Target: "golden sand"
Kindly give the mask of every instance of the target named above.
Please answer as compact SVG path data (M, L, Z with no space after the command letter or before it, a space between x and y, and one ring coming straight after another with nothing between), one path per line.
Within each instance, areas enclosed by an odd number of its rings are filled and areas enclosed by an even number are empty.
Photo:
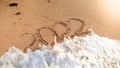
M34 47L36 48L38 43L41 43L41 37L43 38L42 42L46 43L46 41L48 42L52 42L51 44L55 43L53 41L54 34L59 36L58 41L60 41L62 40L64 36L72 36L78 32L79 34L78 30L83 32L87 30L88 28L92 28L96 33L100 35L110 37L108 38L120 39L120 32L119 28L120 24L119 25L120 19L119 21L120 15L116 9L116 12L110 11L113 9L109 10L107 5L106 7L107 0L105 1L97 0L93 1L85 0L0 0L0 55L8 49L9 47L14 46L15 46L23 50L30 45L34 45L35 46L30 46L34 49ZM82 24L76 19L79 19L83 21L85 25L83 29L82 26ZM46 29L42 29L41 32L38 30L44 27L48 27ZM68 25L59 24L55 24L58 23L59 23L62 22ZM42 36L40 37L39 33L41 33ZM77 20L72 20L72 18L75 19ZM82 30L80 29L81 27L82 29ZM69 25L69 29L68 27ZM70 32L69 30L70 28Z

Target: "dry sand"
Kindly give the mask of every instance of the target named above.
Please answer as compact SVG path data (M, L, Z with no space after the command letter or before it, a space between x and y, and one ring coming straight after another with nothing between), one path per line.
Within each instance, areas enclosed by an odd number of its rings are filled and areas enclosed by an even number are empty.
M74 22L77 23L79 22L77 20L73 20L69 21L72 23L68 24L68 20L72 19L70 18L80 19L84 21L86 25L84 29L82 30L84 31L89 28L91 27L94 31L95 32L100 35L115 39L120 39L120 32L119 28L120 24L119 25L120 19L119 21L120 15L120 13L116 13L120 10L113 11L111 11L115 9L108 9L108 7L111 7L107 5L107 0L104 1L98 0L91 1L87 0L0 0L0 55L4 53L9 47L14 46L15 46L23 50L26 46L27 47L32 44L31 42L35 41L34 47L39 41L39 36L36 34L37 30L43 27L48 27L53 29L56 31L57 31L58 36L60 36L66 32L66 27L58 24L59 25L54 26L55 23L58 22L63 22L69 25L71 30L69 34L68 32L68 36L74 35L73 34L73 32L82 24L73 24ZM46 41L50 41L52 42L54 40L52 35L53 35L52 31L45 29L42 31L42 37L43 35L45 40L46 38ZM33 37L34 35L35 37ZM49 33L46 33L47 32ZM36 38L36 41L35 39Z

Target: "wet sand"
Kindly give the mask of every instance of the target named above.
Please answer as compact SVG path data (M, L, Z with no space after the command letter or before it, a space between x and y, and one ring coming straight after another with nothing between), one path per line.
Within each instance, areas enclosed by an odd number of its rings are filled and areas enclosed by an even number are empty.
M35 45L36 47L37 43L41 43L40 40L40 38L38 34L36 34L38 29L40 29L43 27L48 27L54 29L54 31L57 31L58 36L62 37L61 36L66 32L66 27L62 25L58 25L55 27L53 27L56 22L63 22L68 25L72 27L70 27L71 31L66 35L70 36L73 35L75 30L79 28L77 27L83 25L81 24L73 24L74 22L77 23L79 22L76 20L71 21L70 20L71 24L68 24L68 20L69 20L72 18L79 19L85 22L85 28L81 31L85 31L89 28L91 28L95 31L94 32L102 36L104 36L115 39L120 39L120 32L119 28L120 24L119 25L120 19L119 21L120 15L119 10L114 9L109 7L107 0L103 1L99 0L92 1L86 0L46 0L23 0L25 1L17 0L10 0L12 1L6 0L1 0L0 3L0 9L1 7L0 14L0 55L4 53L9 47L14 46L15 46L23 50L27 47L32 44L33 41L35 41L34 47ZM46 29L46 30L41 31L43 36L44 36L45 41L51 41L52 42L54 40L52 31L50 31ZM33 37L34 35L35 37ZM36 37L36 41L35 40ZM52 37L52 41L51 39ZM33 46L32 48L34 48ZM47 32L44 32L45 31Z

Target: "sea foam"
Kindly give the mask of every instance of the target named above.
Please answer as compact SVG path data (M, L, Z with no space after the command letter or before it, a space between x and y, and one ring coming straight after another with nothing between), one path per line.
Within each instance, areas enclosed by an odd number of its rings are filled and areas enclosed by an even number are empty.
M84 37L80 37L76 36L72 38L64 38L63 42L59 43L55 43L54 47L52 48L48 46L42 45L40 44L38 49L34 51L27 49L26 53L23 52L15 47L12 47L8 49L8 52L4 53L0 58L0 68L120 68L120 45L119 41L114 40L106 37L102 37L92 32Z

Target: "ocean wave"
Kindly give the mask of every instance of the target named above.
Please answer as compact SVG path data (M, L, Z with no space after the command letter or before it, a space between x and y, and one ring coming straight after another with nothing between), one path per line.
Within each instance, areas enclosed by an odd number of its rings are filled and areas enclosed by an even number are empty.
M112 39L110 39L106 37L102 37L92 32L84 37L80 37L76 36L72 38L64 38L63 42L59 43L55 43L53 48L48 45L43 45L39 44L39 48L37 50L33 51L32 50L28 48L26 52L25 53L18 49L19 48L13 47L9 48L7 53L6 51L0 58L0 68L120 68L120 45L119 41Z

